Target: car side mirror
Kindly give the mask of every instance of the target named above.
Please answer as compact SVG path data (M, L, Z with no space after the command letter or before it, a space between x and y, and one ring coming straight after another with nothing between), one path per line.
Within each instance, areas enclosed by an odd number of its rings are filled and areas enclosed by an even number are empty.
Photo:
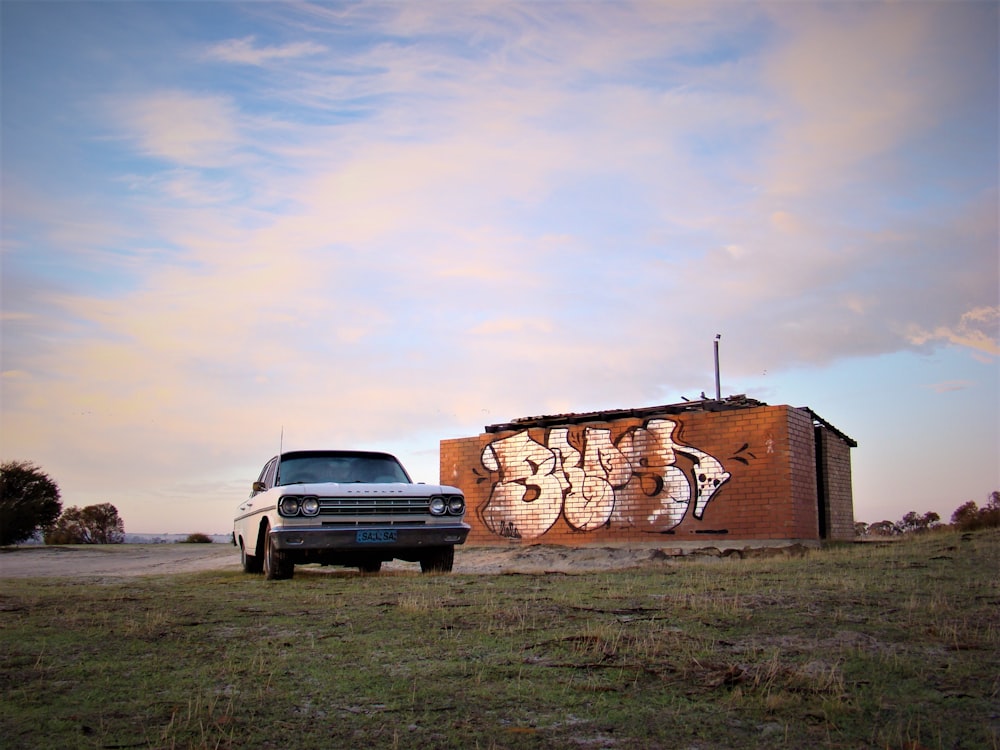
M252 485L252 491L254 494L265 491L266 489L265 483L261 481L255 481Z

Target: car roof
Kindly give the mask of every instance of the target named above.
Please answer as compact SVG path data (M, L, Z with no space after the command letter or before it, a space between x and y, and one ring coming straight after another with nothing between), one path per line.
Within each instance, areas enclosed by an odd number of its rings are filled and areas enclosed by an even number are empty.
M387 452L354 450L336 450L318 449L316 450L299 450L282 452L281 457L282 461L292 458L340 457L351 458L376 458L393 460L399 463L395 456Z

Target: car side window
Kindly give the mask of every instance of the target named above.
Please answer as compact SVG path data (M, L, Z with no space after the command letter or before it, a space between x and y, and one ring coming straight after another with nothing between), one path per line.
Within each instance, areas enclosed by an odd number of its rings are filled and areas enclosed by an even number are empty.
M270 489L275 485L276 471L279 459L277 458L272 459L264 469L262 481L263 481L266 489Z
M278 459L274 458L265 465L261 472L254 486L263 485L263 490L259 491L265 491L273 487ZM251 496L258 494L256 489Z

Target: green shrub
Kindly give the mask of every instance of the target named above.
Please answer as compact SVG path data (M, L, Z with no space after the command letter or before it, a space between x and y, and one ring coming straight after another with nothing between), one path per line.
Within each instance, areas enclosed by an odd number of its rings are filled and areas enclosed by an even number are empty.
M213 540L207 535L202 533L191 533L182 543L212 543Z

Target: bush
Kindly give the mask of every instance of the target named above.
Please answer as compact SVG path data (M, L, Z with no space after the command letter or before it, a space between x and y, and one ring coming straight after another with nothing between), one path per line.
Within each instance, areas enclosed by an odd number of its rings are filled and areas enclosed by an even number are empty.
M208 535L201 533L191 533L182 543L212 543L213 541Z

